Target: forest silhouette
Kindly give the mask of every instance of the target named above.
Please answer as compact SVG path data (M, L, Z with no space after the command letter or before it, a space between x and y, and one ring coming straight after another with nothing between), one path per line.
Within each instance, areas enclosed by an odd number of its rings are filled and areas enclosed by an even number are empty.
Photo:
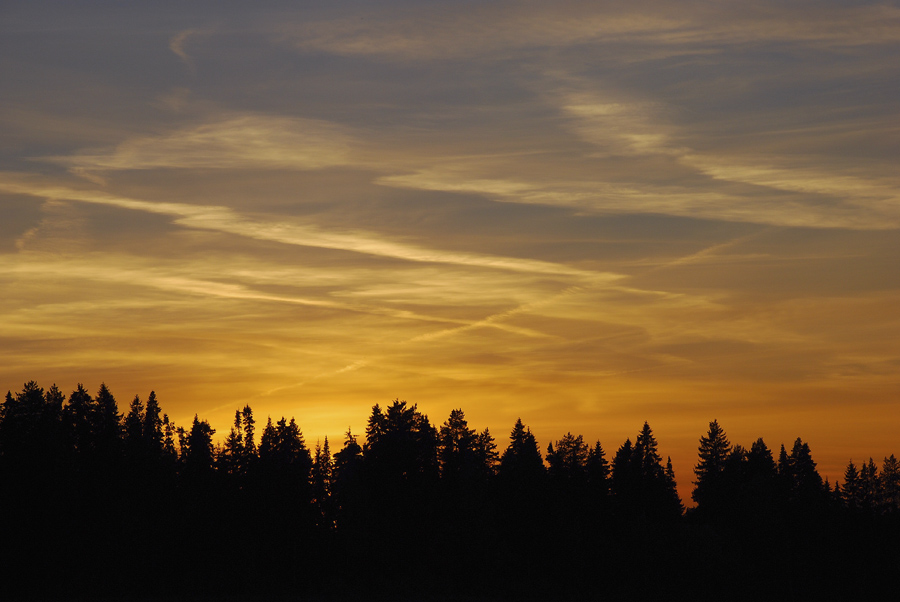
M347 432L338 452L327 439L310 447L294 418L258 423L249 405L236 411L232 428L219 445L210 424L196 416L190 426L173 425L152 391L145 401L136 395L124 412L105 384L92 396L80 384L67 398L55 385L45 390L32 380L0 405L0 513L3 531L0 590L1 599L231 599L600 600L609 598L764 599L857 597L895 586L900 570L900 469L897 458L848 464L843 482L832 485L820 477L809 446L800 439L774 453L760 437L747 448L731 443L717 420L700 436L692 497L697 506L685 510L677 492L671 459L663 460L648 422L609 455L601 444L568 432L544 450L520 418L499 442L489 431L470 428L461 408L436 427L416 406L400 400L372 407L364 436Z

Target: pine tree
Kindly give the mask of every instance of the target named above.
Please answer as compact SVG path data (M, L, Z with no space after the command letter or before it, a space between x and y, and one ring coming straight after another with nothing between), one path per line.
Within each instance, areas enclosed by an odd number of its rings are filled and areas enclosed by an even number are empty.
M327 437L326 435L323 446L317 441L314 455L312 473L312 489L313 501L317 508L320 524L330 528L334 525L332 502L333 463Z
M695 487L691 497L697 502L698 507L708 512L718 512L723 502L724 492L724 472L727 459L732 448L723 429L719 425L716 419L709 423L709 430L707 435L701 437L698 454L699 461L694 470L697 479L694 483Z
M255 429L255 421L252 414L252 410L249 405L245 405L242 414L243 436L243 447L247 461L252 463L252 459L257 455L257 450L254 437Z
M889 457L885 457L882 466L880 480L880 486L882 494L881 505L882 510L886 512L897 512L900 508L900 464L893 454Z
M333 480L335 489L343 488L347 484L354 482L358 479L362 464L363 458L363 448L357 443L357 438L348 427L346 434L343 448L334 455L333 470Z
M160 417L161 409L156 396L155 391L151 391L148 397L144 413L143 434L147 451L152 458L161 458L163 451L163 440L162 421Z
M611 494L619 509L632 509L635 505L638 492L639 473L633 460L634 454L633 444L629 438L619 447L613 459L611 467Z
M497 451L497 446L494 439L491 435L487 427L476 438L475 446L479 464L483 475L488 480L496 474L500 456Z
M135 395L124 421L125 441L126 453L133 462L141 462L144 458L144 435L143 431L144 423L144 406L138 395Z
M176 427L171 423L167 414L163 414L162 423L163 437L162 452L162 456L165 461L171 464L175 464L178 459L178 454L175 448L175 435L177 431Z
M241 411L237 410L235 414L233 425L225 441L220 458L220 464L222 469L227 473L235 476L239 476L243 474L245 469L244 460L245 455L244 448Z
M862 498L861 485L858 471L851 458L846 468L844 474L844 484L842 488L842 498L845 505L852 510L858 509L862 504Z
M586 466L587 480L591 493L596 499L605 500L609 494L610 482L610 468L609 464L605 458L605 454L599 439L590 450L588 457Z
M261 435L259 450L259 457L261 462L272 462L275 456L277 445L277 433L272 421L271 417L268 417L266 425Z
M658 443L646 421L633 446L629 439L619 448L613 461L612 478L613 498L620 513L642 521L659 522L669 522L681 515L683 509L676 487L673 473L668 473L658 452Z
M71 445L83 463L91 453L93 445L92 418L94 412L94 403L89 393L84 388L80 382L70 396L68 402L63 411L63 420L68 431Z
M363 448L357 443L357 438L348 426L343 448L334 455L332 479L332 496L335 513L335 520L339 522L348 509L353 509L362 496Z
M381 487L391 487L411 485L428 488L437 480L439 474L438 457L438 434L425 415L419 412L416 405L408 405L406 401L394 400L384 413L378 405L374 406L368 422L366 442L364 446L364 459L369 476Z
M871 456L869 461L862 466L859 476L861 499L861 505L866 509L873 512L880 502L880 482L878 476L878 470Z
M532 484L541 479L545 472L543 461L536 440L530 430L526 428L519 417L516 422L510 435L510 443L500 459L499 474L505 481L517 483L521 485Z
M215 456L212 437L215 432L206 420L200 421L195 413L190 432L185 436L184 443L186 447L184 451L184 466L187 473L193 475L202 475L211 473L213 468Z
M96 448L102 463L108 466L118 462L119 456L121 425L121 415L119 414L116 400L105 384L102 382L95 399L95 410L93 418L94 433Z
M549 466L548 474L556 483L567 482L577 486L587 481L587 463L590 452L581 435L575 436L570 432L556 442L555 449L552 443L548 445L548 450L546 458Z
M813 460L809 446L798 437L789 456L787 465L790 477L790 499L802 507L813 507L824 503L823 482L816 469L816 464Z
M475 430L469 428L462 409L454 409L441 427L438 434L438 455L440 463L442 479L453 486L458 486L466 482L471 482L478 477L482 472L476 446L477 436Z

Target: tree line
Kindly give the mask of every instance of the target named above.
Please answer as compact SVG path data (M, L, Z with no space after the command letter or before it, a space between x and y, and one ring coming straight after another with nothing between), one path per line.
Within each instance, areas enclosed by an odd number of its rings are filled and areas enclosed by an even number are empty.
M12 596L103 596L168 598L259 594L315 599L356 595L389 599L598 599L614 595L661 596L675 587L740 586L731 598L754 597L782 581L799 594L845 588L840 571L898 567L897 537L900 533L900 467L893 454L881 464L849 462L842 484L821 479L808 445L798 438L789 451L782 444L776 457L760 437L748 449L731 443L716 420L700 439L692 497L697 506L684 511L670 458L663 459L648 422L609 457L601 444L568 432L542 449L520 418L500 445L488 430L471 429L461 408L436 427L416 406L400 400L372 408L363 438L348 431L335 454L328 439L309 446L294 418L268 419L260 430L250 405L236 411L232 428L219 445L208 422L196 416L188 427L173 425L152 391L145 401L136 395L124 413L105 384L92 396L80 384L67 398L55 385L46 390L30 381L17 393L8 392L0 410L0 514L7 542L2 552L0 593Z

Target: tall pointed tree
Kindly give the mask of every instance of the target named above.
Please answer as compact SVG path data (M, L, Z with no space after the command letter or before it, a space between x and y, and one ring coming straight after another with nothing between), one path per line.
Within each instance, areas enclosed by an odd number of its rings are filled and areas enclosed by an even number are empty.
M609 494L610 484L610 467L605 457L605 453L599 439L590 450L587 461L586 467L587 479L591 494L595 499L604 503Z
M316 443L312 471L312 491L313 501L318 511L318 517L321 524L331 528L334 523L332 503L333 463L327 436L324 440L324 444Z
M215 457L212 437L215 431L206 420L200 421L197 415L195 415L191 428L185 439L186 451L185 449L184 465L186 473L192 475L206 475L212 472Z
M482 473L487 480L493 477L496 473L500 457L497 451L497 445L488 428L485 428L482 432L478 434L475 444L476 452Z
M542 457L536 440L530 429L526 428L519 417L516 422L510 434L510 442L500 459L499 474L506 481L514 481L521 484L533 483L543 477L545 470Z
M161 457L163 452L163 442L164 436L162 428L161 409L155 391L151 391L148 397L144 413L143 430L143 437L145 441L145 445L150 457L157 459Z
M121 416L118 410L117 402L105 383L102 383L95 398L95 412L93 418L96 447L103 463L109 465L117 463L119 459L119 451L121 440Z
M469 428L462 409L453 409L448 418L439 429L438 438L438 453L441 469L441 479L452 486L458 486L465 482L470 482L481 475L480 460L476 446L477 436L475 430Z
M236 410L233 425L228 435L225 440L219 460L220 465L222 470L234 476L239 476L243 474L244 470L244 447L241 411Z
M880 479L882 496L881 503L881 509L885 512L895 512L900 511L900 463L892 453L890 457L885 457L882 466Z
M709 512L717 512L720 508L723 501L723 474L728 456L732 449L724 431L715 419L709 425L708 433L701 437L698 453L699 461L694 470L697 479L694 483L695 487L691 497L697 502L699 508Z
M574 436L570 431L556 442L555 449L552 443L549 444L546 458L549 466L548 473L551 479L558 483L567 482L577 486L586 482L587 474L587 465L589 454L588 446L584 442L582 435Z
M136 394L130 405L129 410L124 420L125 449L130 461L140 463L145 459L145 441L143 432L144 424L144 406L139 396Z
M842 500L845 505L852 510L858 509L862 504L862 496L859 472L851 458L844 472L844 483L842 487Z

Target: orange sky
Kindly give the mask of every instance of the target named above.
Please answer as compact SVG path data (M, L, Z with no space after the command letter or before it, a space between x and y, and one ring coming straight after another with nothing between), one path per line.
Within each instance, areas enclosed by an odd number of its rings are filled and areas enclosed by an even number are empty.
M125 410L132 396L156 390L165 412L182 425L198 413L224 435L235 410L249 403L259 418L295 415L309 443L327 435L336 444L348 426L362 434L371 406L400 398L416 404L438 425L458 406L475 428L489 427L502 448L516 417L531 427L543 448L569 431L601 442L609 456L647 420L673 462L683 498L688 501L698 439L717 418L734 442L747 446L761 435L775 452L799 436L809 443L822 473L835 481L848 461L900 453L900 371L900 177L897 172L900 83L900 10L890 4L798 3L603 3L361 3L338 8L275 2L249 10L211 5L194 9L4 6L0 14L0 385L15 392L29 379L70 391L80 381L93 391L105 380Z

